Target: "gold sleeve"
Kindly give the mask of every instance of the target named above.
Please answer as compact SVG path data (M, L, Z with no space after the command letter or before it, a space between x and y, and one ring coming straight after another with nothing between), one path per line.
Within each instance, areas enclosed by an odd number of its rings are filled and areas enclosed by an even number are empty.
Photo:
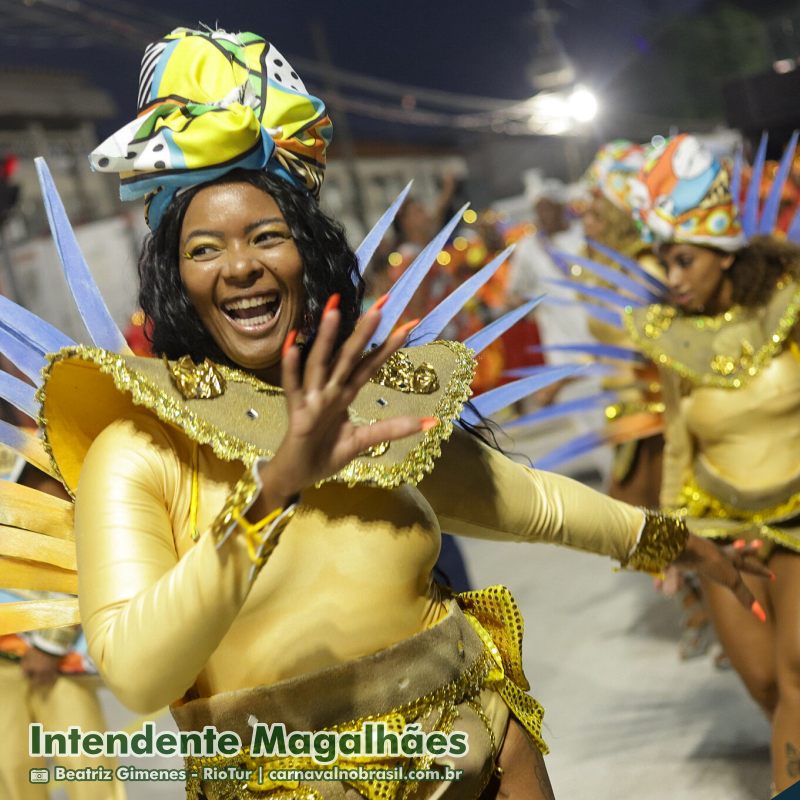
M433 507L443 530L468 536L509 541L543 541L610 556L626 564L634 553L645 523L645 513L641 510L607 497L569 478L533 469L517 463L463 431L455 430L450 440L443 446L442 455L433 472L420 483L419 488Z
M692 437L687 428L682 409L682 398L680 390L680 378L675 372L660 369L663 400L665 406L664 417L665 424L664 433L665 444L663 454L662 481L660 492L660 504L663 509L674 510L679 507L679 498L691 465L693 453Z
M180 475L181 459L161 425L139 419L115 421L94 440L83 465L76 500L76 531L81 615L91 655L106 683L122 702L138 712L151 712L181 697L189 689L228 630L249 593L251 563L241 536L231 536L219 550L210 532L201 533L196 545L179 560L169 511Z

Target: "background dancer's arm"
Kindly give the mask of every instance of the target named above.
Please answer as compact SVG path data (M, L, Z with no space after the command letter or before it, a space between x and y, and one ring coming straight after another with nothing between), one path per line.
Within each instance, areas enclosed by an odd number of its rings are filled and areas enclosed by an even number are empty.
M691 466L693 448L691 436L687 428L681 406L680 377L671 371L660 370L660 377L665 408L664 417L665 422L662 479L660 494L660 504L663 509L679 509L679 499L688 471Z

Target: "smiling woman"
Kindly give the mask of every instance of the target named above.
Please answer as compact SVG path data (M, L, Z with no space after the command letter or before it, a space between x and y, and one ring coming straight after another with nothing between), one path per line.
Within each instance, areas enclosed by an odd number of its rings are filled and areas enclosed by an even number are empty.
M304 309L303 263L288 226L275 200L256 187L245 183L226 183L202 188L190 201L183 219L179 248L181 280L202 324L229 360L273 384L278 384L281 347L289 332L302 324ZM210 230L209 225L216 225L218 230Z
M154 350L176 359L188 353L196 362L207 358L227 364L244 366L211 335L205 320L201 319L200 308L238 299L248 299L261 290L273 292L280 301L279 318L269 337L277 341L270 382L279 383L279 373L274 370L281 345L290 329L297 329L306 347L310 345L323 310L331 295L339 294L342 328L336 343L341 344L358 319L364 285L353 254L340 225L325 215L316 203L308 203L308 195L290 183L263 172L233 170L214 182L191 188L178 195L164 215L163 221L146 241L139 261L140 305L153 323L152 338ZM207 280L216 282L206 299L190 297L191 287ZM220 305L220 330L246 328L244 324L234 327L236 317L250 314L233 314L231 319ZM292 281L287 283L286 253L299 259ZM242 265L244 243L250 244L249 261ZM251 214L246 203L253 201L263 211ZM230 212L240 225L237 231L228 219ZM248 329L241 334L262 335ZM250 270L244 277L233 273ZM291 300L289 307L282 307L285 299ZM282 266L268 267L278 260Z
M92 157L97 168L122 171L123 196L146 196L151 233L140 257L142 307L153 322L154 360L85 347L67 347L51 357L42 391L44 431L54 470L74 495L81 614L92 655L111 690L130 707L147 712L169 703L180 730L199 732L212 725L247 740L256 721L302 732L357 732L368 719L408 737L457 733L470 744L452 780L452 755L341 752L330 767L355 767L354 774L323 781L312 758L255 755L246 747L232 756L190 758L187 796L193 800L464 798L553 798L543 761L542 708L529 694L521 657L522 616L503 586L455 596L431 577L444 528L455 533L504 541L546 541L612 556L630 568L652 571L678 559L728 586L746 607L753 601L737 570L764 571L739 553L728 558L709 542L689 535L681 521L610 500L573 481L521 466L456 426L475 370L474 353L459 342L438 342L402 349L413 321L380 338L384 299L358 318L362 287L355 259L339 228L320 212L315 195L321 183L331 122L280 53L259 36L179 29L148 48L143 62L140 117L99 147ZM261 767L247 784L206 775L211 767ZM398 770L435 770L436 781L398 780ZM298 782L271 776L305 768L312 777Z

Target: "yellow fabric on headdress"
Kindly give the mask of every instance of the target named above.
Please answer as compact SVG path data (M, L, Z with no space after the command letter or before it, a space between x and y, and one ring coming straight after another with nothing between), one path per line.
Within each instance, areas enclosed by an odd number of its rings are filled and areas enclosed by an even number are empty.
M599 149L583 179L589 183L591 188L598 191L617 207L627 212L631 212L630 191L630 179L636 177L644 163L644 148L627 140L618 139L607 143Z
M318 196L325 168L325 155L333 130L323 102L308 93L296 72L277 49L256 34L178 29L146 49L142 63L139 92L139 117L112 135L90 155L95 170L120 173L122 200L147 196L148 223L153 230L177 191L216 179L234 169L266 170Z
M650 151L641 172L631 184L631 201L641 222L654 239L665 242L680 242L712 247L731 252L741 249L746 242L736 204L731 195L729 170L693 136L684 134L667 140Z

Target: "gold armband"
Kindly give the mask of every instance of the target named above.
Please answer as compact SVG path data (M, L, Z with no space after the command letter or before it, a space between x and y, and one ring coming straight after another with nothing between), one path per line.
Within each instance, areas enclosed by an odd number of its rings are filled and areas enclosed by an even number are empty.
M680 517L666 515L655 511L645 510L645 523L638 543L632 554L622 563L622 567L652 573L660 573L680 555L685 548L689 533L684 521Z

